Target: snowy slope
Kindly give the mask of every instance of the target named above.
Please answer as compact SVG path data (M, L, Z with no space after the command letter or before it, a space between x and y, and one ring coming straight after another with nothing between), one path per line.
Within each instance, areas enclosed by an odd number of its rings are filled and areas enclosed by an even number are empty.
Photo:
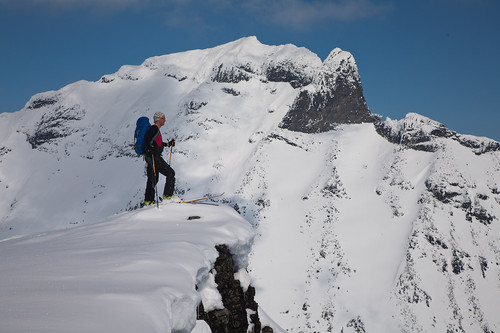
M256 159L265 163L256 163L249 189L241 190L256 201L252 214L243 214L249 218L255 213L258 233L251 255L250 272L258 289L259 304L290 332L328 332L349 331L384 332L422 332L456 330L468 332L499 330L497 310L500 306L498 285L499 197L499 153L476 156L472 150L453 141L441 143L445 146L435 153L406 149L388 142L378 135L371 124L345 126L337 131L310 136L298 133L280 133L289 141L279 140L266 144ZM266 190L261 196L254 196L261 184L267 184ZM452 197L449 201L439 195L449 190Z
M155 223L154 210L134 211L142 201L145 186L144 163L130 148L136 118L163 110L168 120L162 131L165 140L174 136L177 142L171 158L177 180L177 194L189 198L211 193L226 192L221 201L233 207L253 226L256 236L249 254L249 268L259 305L287 332L385 332L500 331L497 310L500 306L499 276L500 156L498 143L489 139L460 135L431 120L411 113L405 119L363 124L326 126L336 129L322 133L301 133L282 128L282 121L302 93L307 92L313 96L324 89L324 83L342 74L345 82L360 83L355 62L349 53L336 48L324 62L310 51L290 45L267 46L250 37L207 50L197 50L147 59L141 66L124 66L116 73L103 76L98 82L77 82L62 89L33 96L24 109L16 113L0 115L0 240L59 229L75 229L60 234L75 240L88 224L91 230L116 213L123 214L106 221L133 221L143 213ZM0 242L0 252L11 247L23 254L27 238ZM222 227L220 231L230 243L234 236ZM186 289L186 296L192 301L197 297ZM140 225L136 231L150 237ZM105 228L101 236L107 241Z
M203 296L219 294L210 282L212 276L211 269L218 255L214 245L226 244L234 255L239 268L245 267L253 236L253 228L229 207L180 204L171 204L139 210L135 212L119 214L98 223L62 231L51 232L7 240L0 242L0 252L2 256L2 277L0 281L0 331L8 332L189 332L196 326L195 332L203 332L204 324L196 322L196 309ZM195 214L201 218L194 220L187 220ZM207 304L215 301L207 299Z

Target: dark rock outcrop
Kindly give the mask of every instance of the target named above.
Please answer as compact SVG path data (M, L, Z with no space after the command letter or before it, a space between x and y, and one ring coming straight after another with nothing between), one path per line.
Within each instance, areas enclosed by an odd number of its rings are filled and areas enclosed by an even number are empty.
M212 72L212 78L211 78L213 82L226 83L237 83L243 81L248 81L252 78L253 72L249 66L231 66L227 67L221 64L215 68L213 68Z
M336 48L325 61L314 82L300 92L290 109L281 122L280 127L294 131L308 133L314 133L325 132L333 129L339 124L373 123L380 118L371 113L364 98L362 86L355 62L351 54Z
M309 133L316 133L325 132L333 129L339 124L352 124L368 122L373 122L377 119L374 115L370 113L364 98L361 84L350 85L341 77L337 77L334 84L330 86L324 91L312 94L306 90L302 90L280 125L280 127L294 131Z
M53 108L44 113L40 120L36 125L35 131L32 134L28 133L28 141L32 146L33 149L37 149L44 144L51 142L56 139L68 136L79 130L73 126L73 122L83 119L85 112L79 105L74 105L70 107L66 107L62 105ZM44 104L48 106L52 104Z
M46 97L40 96L42 97L35 98L30 101L26 108L32 110L37 109L55 104L59 101L58 100L56 96L50 96Z
M286 82L290 84L293 88L299 88L308 85L312 82L312 78L305 74L298 65L294 64L291 62L286 62L282 63L277 63L270 66L265 70L265 75L268 80L272 82Z
M255 289L250 285L245 293L239 281L234 278L235 269L232 256L226 245L219 245L215 247L219 251L219 256L216 261L213 268L215 272L215 280L218 290L222 297L224 309L216 310L205 312L202 302L198 309L198 319L206 321L210 327L213 333L247 333L249 325L252 325L254 333L258 333L262 332L273 333L272 329L268 327L262 329L258 313L258 304L254 301Z

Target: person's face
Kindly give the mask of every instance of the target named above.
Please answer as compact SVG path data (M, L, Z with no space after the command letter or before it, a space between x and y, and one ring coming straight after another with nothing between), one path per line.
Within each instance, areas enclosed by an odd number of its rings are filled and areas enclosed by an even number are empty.
M159 127L161 127L165 124L166 120L165 116L162 116L157 122Z

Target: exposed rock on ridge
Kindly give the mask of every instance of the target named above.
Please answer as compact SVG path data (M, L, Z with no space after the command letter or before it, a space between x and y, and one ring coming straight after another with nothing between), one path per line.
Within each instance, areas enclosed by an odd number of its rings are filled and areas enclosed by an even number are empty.
M389 141L416 150L431 152L435 152L440 146L437 139L442 138L448 138L458 142L462 145L471 149L477 156L487 152L500 150L500 143L490 139L482 138L459 134L447 128L442 124L415 113L409 113L403 120L396 121L389 119L384 122L375 122L375 127L378 133Z
M254 301L255 291L254 287L250 286L244 291L240 282L234 278L235 271L232 256L226 245L219 245L215 247L219 251L219 256L214 264L215 280L218 290L222 297L224 308L205 312L203 304L201 302L198 311L198 319L206 321L209 325L213 333L246 333L250 326L252 332L259 333L263 331L269 333L273 332L272 328L266 327L262 331L262 326L258 314L258 304Z
M279 127L294 131L310 133L324 132L335 128L336 124L351 124L369 122L375 122L378 118L370 112L364 98L360 79L354 59L350 53L336 48L330 54L324 63L314 85L305 88L301 91Z

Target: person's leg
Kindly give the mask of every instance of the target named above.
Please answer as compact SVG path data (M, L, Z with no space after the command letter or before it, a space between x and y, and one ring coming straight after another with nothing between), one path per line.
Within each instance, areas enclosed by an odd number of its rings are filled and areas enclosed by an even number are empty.
M174 194L175 184L175 172L161 157L157 160L158 167L157 171L164 175L166 178L166 180L163 194L165 197L169 197Z
M151 202L155 200L155 188L156 184L158 181L158 173L156 173L156 177L155 178L155 173L153 169L152 159L150 158L146 158L147 166L146 165L147 180L145 194L145 202Z

